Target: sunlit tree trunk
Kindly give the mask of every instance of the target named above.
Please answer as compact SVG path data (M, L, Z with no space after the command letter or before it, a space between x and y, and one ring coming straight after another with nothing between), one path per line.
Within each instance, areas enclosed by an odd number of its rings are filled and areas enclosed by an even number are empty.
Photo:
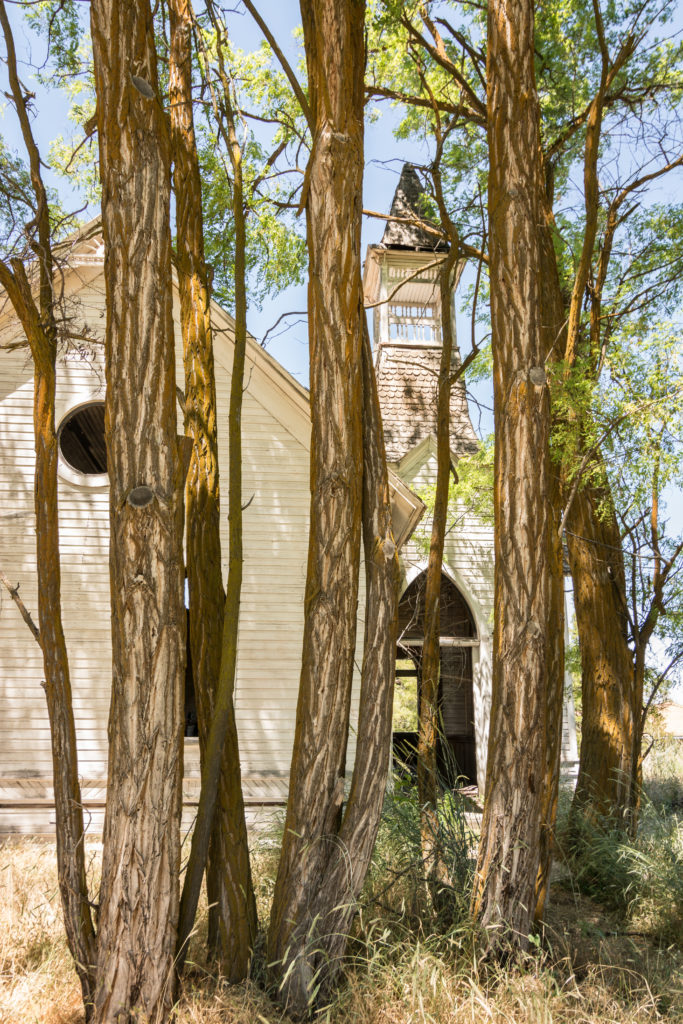
M105 358L107 389L105 422L110 483L110 558L113 666L107 802L104 829L98 960L99 971L95 1013L97 1022L164 1021L170 1011L179 893L185 619L183 599L183 482L177 442L170 229L170 150L166 117L159 98L152 14L148 4L129 0L94 0L91 15L98 119L107 312Z
M170 94L177 224L177 258L185 371L185 430L194 440L186 491L187 571L190 601L190 645L203 767L224 657L230 695L226 705L227 718L222 734L214 739L223 749L219 775L206 780L213 793L218 789L207 871L207 887L209 902L209 947L220 951L223 973L234 983L246 977L256 929L256 908L251 880L233 700L242 563L241 518L241 412L246 341L246 300L245 233L239 145L234 156L238 164L233 193L236 234L236 327L229 420L230 446L229 516L231 548L227 607L222 584L216 395L207 270L204 257L201 187L192 108L192 71L191 56L192 10L187 0L173 0L170 5L171 25ZM183 942L193 925L188 912L181 929ZM188 878L201 866L193 861ZM194 852L203 863L207 853Z
M490 264L496 446L494 492L495 528L495 590L493 688L484 813L472 905L474 917L490 931L492 945L526 947L534 915L542 911L538 873L548 870L549 852L545 836L555 804L553 791L560 728L563 645L562 567L549 447L550 405L545 365L555 339L555 324L546 322L542 276L548 225L539 134L539 111L534 74L533 4L528 0L495 0L489 7L487 61Z
M399 575L398 556L392 534L391 506L380 410L376 387L369 336L365 328L363 354L363 539L366 592L364 642L355 764L342 822L337 836L328 836L326 870L317 892L313 891L308 909L311 939L316 933L316 940L309 954L309 963L320 987L316 999L316 1005L326 1004L343 963L352 921L357 911L357 900L367 873L379 826L390 761L397 630Z
M58 445L55 429L55 347L32 346L34 362L34 428L36 455L34 485L40 641L45 673L45 688L50 724L52 751L58 873L67 938L81 983L87 1020L91 1016L95 986L96 946L86 880L83 811L78 772L77 750L68 659L62 623L58 514Z
M313 147L305 182L309 262L309 333L312 431L310 535L304 613L303 657L285 829L272 909L268 943L268 959L283 982L283 997L296 1013L305 1013L315 983L316 945L328 929L313 913L340 825L343 798L357 612L362 493L361 354L362 302L360 246L363 152L364 1L348 0L333 5L322 0L301 0L312 121Z
M9 82L29 160L31 182L35 198L37 241L37 300L23 264L17 258L9 265L0 260L0 284L4 287L26 335L34 364L34 393L33 416L35 449L34 504L36 519L36 556L38 595L38 641L42 652L45 677L44 685L50 726L55 807L58 877L67 940L80 982L87 1020L91 1016L95 986L95 933L88 895L85 865L84 828L69 666L62 619L58 505L58 443L55 428L56 366L58 337L53 288L54 269L47 193L42 180L40 155L33 136L25 96L19 80L12 32L4 2L0 1L0 21L6 45Z

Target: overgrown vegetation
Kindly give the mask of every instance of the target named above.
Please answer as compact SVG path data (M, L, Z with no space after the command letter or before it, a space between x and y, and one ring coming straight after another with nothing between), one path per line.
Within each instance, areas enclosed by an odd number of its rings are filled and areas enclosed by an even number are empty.
M683 1021L683 816L679 807L683 789L683 750L671 743L654 748L647 760L643 814L636 842L609 830L594 832L579 865L559 857L543 930L524 961L502 967L480 958L479 940L466 919L479 816L471 798L448 792L439 806L439 839L451 869L453 913L447 919L436 915L422 874L418 803L410 780L396 779L386 800L379 838L348 951L344 983L322 1017L329 1024L424 1022L579 1022L616 1021L625 1024ZM0 847L0 1021L9 1024L80 1024L83 1004L63 936L53 844L27 838ZM189 968L176 1012L177 1024L286 1024L288 1019L259 987L260 969L243 985L228 986L203 957L207 910L204 902L190 951ZM259 913L265 922L272 895L278 853L275 832L253 838L252 858ZM92 875L99 869L100 844L89 843L87 861Z

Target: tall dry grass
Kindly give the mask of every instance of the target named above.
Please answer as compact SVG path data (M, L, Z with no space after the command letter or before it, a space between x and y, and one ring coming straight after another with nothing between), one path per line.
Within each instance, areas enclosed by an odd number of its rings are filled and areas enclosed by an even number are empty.
M662 938L655 941L647 913L637 919L582 894L567 865L559 864L543 932L536 939L533 954L520 963L503 966L480 959L481 944L465 919L473 849L472 816L466 805L449 796L442 806L443 843L450 844L454 909L447 920L435 913L421 875L415 798L409 787L397 786L387 804L381 834L349 948L344 978L334 1002L319 1015L324 1024L600 1024L683 1024L683 954L679 946ZM5 1024L79 1024L83 1021L78 984L70 964L61 925L54 845L31 839L0 845L0 1023ZM263 977L263 951L256 958L255 980L239 986L225 985L213 966L203 959L204 904L191 946L183 990L175 1011L177 1024L287 1024L288 1019L256 982ZM277 845L270 836L253 845L254 874L262 923L266 921L277 862ZM92 843L88 849L93 880L98 870L99 846Z

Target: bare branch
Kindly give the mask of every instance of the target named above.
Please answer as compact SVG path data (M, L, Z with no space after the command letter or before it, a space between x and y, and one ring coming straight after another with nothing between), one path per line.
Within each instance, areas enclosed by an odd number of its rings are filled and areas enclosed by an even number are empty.
M0 581L6 588L37 643L41 646L40 632L30 613L19 595L19 583L13 586L4 571L0 570Z
M271 48L275 54L286 76L299 103L310 130L313 134L313 122L311 110L307 99L299 81L272 33L251 0L242 0L245 6L258 25Z

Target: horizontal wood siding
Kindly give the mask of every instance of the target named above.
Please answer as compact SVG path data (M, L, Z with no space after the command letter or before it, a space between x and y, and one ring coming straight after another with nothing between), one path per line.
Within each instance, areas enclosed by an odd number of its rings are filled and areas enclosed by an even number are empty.
M236 689L236 705L244 775L279 777L289 772L300 668L309 502L309 457L306 443L307 421L300 402L289 401L283 381L269 402L267 374L248 357L243 415L243 464L245 501L252 499L244 514L244 576ZM60 535L64 623L71 665L81 775L95 780L106 776L110 670L108 539L108 488L93 489L60 476ZM27 606L36 614L33 490L32 369L26 351L0 352L0 566L20 588ZM43 692L41 652L6 591L0 598L0 780L51 775L49 728ZM60 361L58 373L58 421L77 404L105 396L101 346L92 343L85 357L77 352ZM219 412L219 457L223 482L228 480L227 412L229 403L231 348L225 338L218 343L216 371ZM78 307L94 337L102 337L104 328L104 280L89 273L79 282ZM186 745L186 765L189 776L198 772L198 751L191 742ZM227 571L227 515L222 516L224 575ZM177 336L177 382L183 388L181 350ZM27 811L21 820L30 828L36 813ZM5 326L0 338L5 343L9 333Z

